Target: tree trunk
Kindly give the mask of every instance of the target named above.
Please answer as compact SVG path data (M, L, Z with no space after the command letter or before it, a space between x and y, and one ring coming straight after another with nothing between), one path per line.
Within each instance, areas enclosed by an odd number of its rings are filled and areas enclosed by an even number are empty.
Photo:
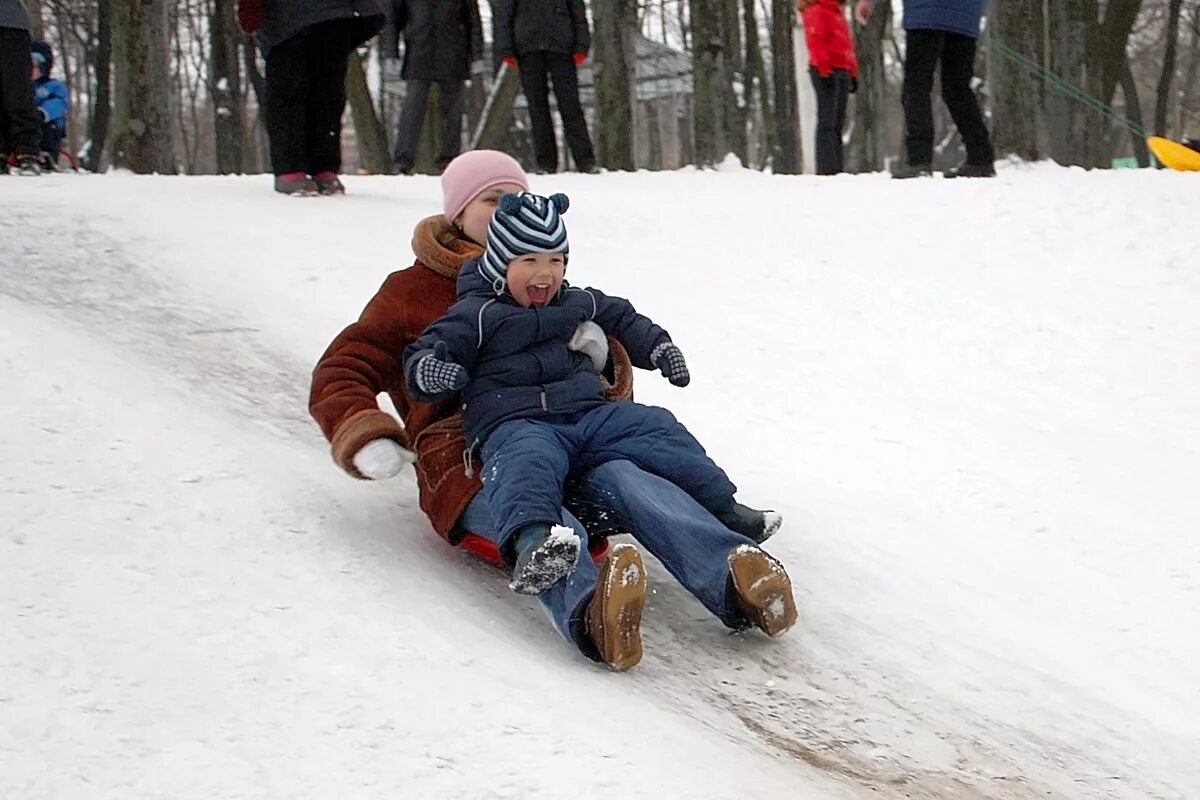
M1041 97L1042 81L1026 67L1012 60L1004 51L1011 50L1035 63L1043 63L1042 33L1043 27L1042 0L1004 0L995 4L993 14L989 21L989 82L993 99L992 125L997 157L1015 155L1030 162L1040 158L1038 135L1041 119Z
M595 90L596 154L599 165L611 170L631 171L635 169L634 137L636 68L634 41L636 34L636 5L634 0L595 0L592 5L595 30L592 58Z
M1096 18L1096 0L1050 0L1050 17L1049 70L1068 84L1083 89L1088 86L1088 48ZM1046 105L1049 128L1051 157L1060 164L1092 166L1087 152L1089 136L1101 122L1085 105L1062 90L1051 86L1047 92Z
M114 96L113 165L140 174L174 174L176 170L171 134L168 15L166 0L113 0L111 4L112 18L114 77Z
M693 49L693 117L695 158L696 166L713 167L728 151L728 143L725 134L726 127L723 118L724 107L720 91L719 61L723 47L720 37L718 10L711 0L690 0L690 18Z
M94 66L96 81L89 123L86 147L81 162L84 168L93 172L99 172L102 168L103 156L112 116L112 110L110 89L113 45L110 0L97 0L96 48Z
M235 19L234 0L215 0L210 21L211 65L211 78L208 89L214 105L214 123L216 166L218 174L242 173L243 167L244 128L240 67L238 47L239 35Z
M739 0L722 0L719 18L721 40L723 44L719 70L719 89L723 107L722 117L725 124L725 135L729 150L735 154L744 166L748 161L746 119L748 105L745 99L749 82L742 59L741 34L739 19ZM734 82L741 76L742 94L740 98Z
M372 174L390 174L392 166L385 129L377 116L367 83L362 62L356 53L351 53L348 63L346 79L347 96L351 109L359 151L363 166Z
M1145 129L1136 83L1129 64L1128 59L1126 59L1119 81L1125 100L1127 119L1140 130ZM1131 136L1132 145L1139 167L1150 167L1150 161L1148 147L1145 137L1133 132Z
M269 143L266 136L263 120L266 97L265 75L259 70L255 42L246 36L241 43L242 57L246 75L254 96L256 112L255 123L250 126L249 130L251 134L244 143L243 160L246 172L256 172L270 169Z
M887 150L886 97L887 81L884 64L883 45L892 21L891 0L882 0L876 3L875 12L865 27L853 22L856 52L859 64L859 87L854 99L854 121L848 149L848 169L853 172L872 172L884 169Z
M1180 14L1183 0L1170 0L1168 15L1166 39L1162 68L1156 90L1156 100L1154 124L1154 134L1158 136L1166 136L1172 82L1176 68Z
M764 131L757 139L759 153L770 153L774 135L773 128L773 116L771 99L764 61L760 47L758 35L758 25L755 12L755 0L743 0L743 27L745 31L745 100L748 108L753 108L756 96L760 104ZM765 165L767 158L760 155L758 169Z
M493 85L491 92L491 105L487 107L476 130L472 134L470 145L476 149L502 149L506 139L515 101L520 91L520 81L516 70L505 67L496 76L500 86Z
M771 44L773 56L775 144L772 155L772 165L774 174L799 174L800 168L799 126L795 62L793 46L794 10L793 0L771 0L772 17L771 32Z

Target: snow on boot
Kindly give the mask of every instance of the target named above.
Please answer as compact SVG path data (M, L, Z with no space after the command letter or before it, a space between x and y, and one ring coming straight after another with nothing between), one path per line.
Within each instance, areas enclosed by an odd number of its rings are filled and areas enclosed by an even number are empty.
M738 608L757 627L771 637L779 637L794 625L798 617L790 579L780 563L760 549L743 544L730 552L728 559L731 578Z
M756 510L735 501L728 509L715 515L723 525L733 531L749 538L757 544L763 543L781 528L782 518L777 512Z
M599 573L596 590L585 614L585 631L595 645L602 660L614 671L625 671L637 665L642 657L640 624L646 598L646 574L640 553L634 546L622 543L613 546Z
M547 529L543 526L543 530L530 546L524 548L517 558L509 588L518 594L539 595L572 571L578 558L581 546L580 538L571 528L561 525L555 525Z

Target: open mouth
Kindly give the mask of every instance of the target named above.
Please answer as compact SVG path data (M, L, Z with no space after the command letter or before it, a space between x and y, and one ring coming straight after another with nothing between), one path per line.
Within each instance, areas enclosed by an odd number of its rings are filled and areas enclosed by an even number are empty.
M527 294L532 304L539 305L543 305L549 302L551 289L550 284L531 284L527 286Z

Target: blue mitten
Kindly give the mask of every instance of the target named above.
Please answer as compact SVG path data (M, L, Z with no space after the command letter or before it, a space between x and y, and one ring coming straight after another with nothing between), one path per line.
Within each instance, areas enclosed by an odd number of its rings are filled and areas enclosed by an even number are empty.
M428 396L435 396L459 391L467 384L469 379L466 370L461 366L447 359L447 347L445 342L437 342L432 351L418 358L413 369L414 377L418 390Z
M690 381L690 375L683 355L680 349L670 341L665 341L656 346L650 354L650 361L673 385L681 387L687 386Z

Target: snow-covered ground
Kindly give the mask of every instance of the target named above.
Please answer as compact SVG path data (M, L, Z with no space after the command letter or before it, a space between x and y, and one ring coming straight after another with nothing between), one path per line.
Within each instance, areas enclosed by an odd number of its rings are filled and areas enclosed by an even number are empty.
M672 407L739 483L743 501L780 509L786 524L771 546L794 576L802 620L784 640L728 632L653 562L643 664L620 676L587 663L554 634L534 601L508 593L503 576L437 540L417 507L411 473L389 484L361 484L339 473L306 409L309 371L328 341L356 315L389 270L409 265L412 224L439 207L435 178L350 178L347 198L283 199L266 178L55 177L0 180L0 753L0 797L7 798L697 798L1197 798L1200 790L1200 391L1200 184L1193 175L1147 171L1093 173L1037 166L1006 171L997 181L890 181L883 177L783 178L743 172L541 177L534 188L570 193L571 280L625 295L670 330L689 358L693 385L680 391L650 372L638 376L638 398Z

